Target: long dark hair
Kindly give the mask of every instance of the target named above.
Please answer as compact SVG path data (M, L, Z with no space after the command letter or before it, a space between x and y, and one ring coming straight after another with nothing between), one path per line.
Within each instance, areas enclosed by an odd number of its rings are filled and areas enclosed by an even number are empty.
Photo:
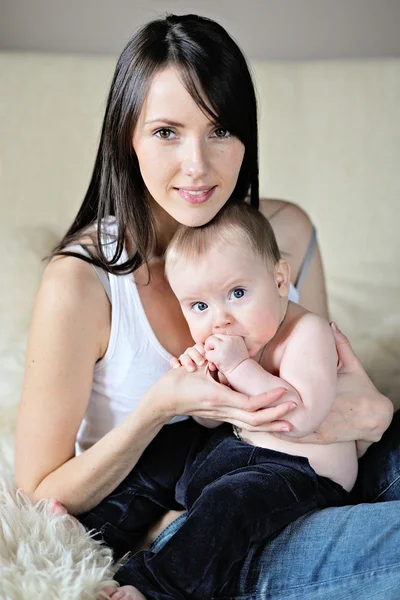
M157 72L171 64L179 70L183 83L199 107L216 123L238 137L245 146L244 158L232 197L243 201L250 193L250 203L257 208L259 203L258 176L258 149L256 97L250 73L245 58L237 45L221 25L207 18L189 14L180 16L172 15L150 22L137 31L126 45L117 63L108 97L99 146L90 183L81 207L73 223L52 255L64 254L78 256L115 274L132 272L147 261L156 244L156 231L145 185L140 172L137 157L132 144L132 135L152 79ZM94 252L86 245L90 258L64 250L81 236L85 230L97 224L97 237ZM116 218L117 236L115 252L111 259L105 255L103 245L102 220L111 216ZM134 252L123 262L117 265L127 238L134 240ZM202 96L203 91L210 105L206 104Z

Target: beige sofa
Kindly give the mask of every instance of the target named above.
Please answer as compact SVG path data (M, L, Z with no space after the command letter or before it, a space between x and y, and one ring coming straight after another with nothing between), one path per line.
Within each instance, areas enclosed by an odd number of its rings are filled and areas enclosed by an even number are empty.
M260 107L260 166L262 194L292 200L307 210L317 227L325 263L332 316L348 335L378 387L400 406L400 61L329 62L254 63ZM23 364L25 339L34 295L43 265L40 260L71 221L81 201L90 176L114 60L110 58L36 54L0 54L0 201L1 205L0 266L0 476L11 483L12 438Z

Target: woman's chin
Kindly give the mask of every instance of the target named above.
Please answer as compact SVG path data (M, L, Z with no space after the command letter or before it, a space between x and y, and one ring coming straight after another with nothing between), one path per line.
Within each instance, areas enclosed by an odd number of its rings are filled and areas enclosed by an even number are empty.
M192 227L200 227L210 222L220 210L224 203L218 203L209 201L204 203L192 205L188 204L187 207L183 207L174 214L171 215L177 222L185 226Z

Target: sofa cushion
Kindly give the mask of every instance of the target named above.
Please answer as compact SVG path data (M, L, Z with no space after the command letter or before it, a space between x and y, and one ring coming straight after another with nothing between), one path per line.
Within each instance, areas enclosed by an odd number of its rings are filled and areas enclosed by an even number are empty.
M14 427L16 410L20 392L24 367L26 339L35 296L45 264L43 258L50 252L57 242L57 235L49 229L41 227L16 227L6 230L0 230L1 281L0 312L0 429L9 431Z

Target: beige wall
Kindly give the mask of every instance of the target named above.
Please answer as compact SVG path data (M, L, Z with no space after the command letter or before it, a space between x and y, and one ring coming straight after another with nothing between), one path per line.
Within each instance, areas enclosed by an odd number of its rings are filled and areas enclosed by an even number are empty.
M380 61L311 62L253 62L260 103L260 170L262 194L287 198L297 202L309 212L317 228L325 263L332 315L345 330L378 386L400 405L400 246L399 241L400 179L400 60ZM110 58L51 55L0 54L0 157L0 205L3 229L3 260L12 261L9 270L21 284L27 280L14 262L19 258L15 240L29 239L38 227L46 226L59 233L64 232L82 199L92 168L107 91L114 64ZM2 273L0 304L6 291L12 288ZM29 235L14 233L23 226ZM1 329L0 342L6 333Z
M110 54L118 54L134 28L144 22L168 11L180 14L191 12L205 15L220 21L237 40L249 57L253 59L286 59L293 60L310 59L371 58L400 56L400 0L55 0L0 0L0 50L16 50Z

